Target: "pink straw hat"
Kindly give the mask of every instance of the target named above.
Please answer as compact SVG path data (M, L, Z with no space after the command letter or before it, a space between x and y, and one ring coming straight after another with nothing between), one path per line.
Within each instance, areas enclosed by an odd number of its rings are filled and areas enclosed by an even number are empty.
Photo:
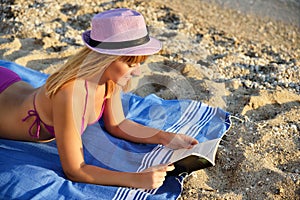
M149 55L157 53L161 48L162 46L160 41L149 36L145 22L144 18L141 14L136 11L125 8L121 8L103 12L96 15L92 18L92 29L84 32L82 36L84 42L86 46L95 51L100 53L112 55L126 55L130 56L145 55Z

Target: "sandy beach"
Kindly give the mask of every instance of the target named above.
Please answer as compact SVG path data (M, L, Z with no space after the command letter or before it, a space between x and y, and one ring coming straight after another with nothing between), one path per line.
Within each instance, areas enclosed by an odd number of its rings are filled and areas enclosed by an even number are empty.
M200 0L136 1L96 1L92 0L80 1L63 0L59 1L48 1L2 0L0 8L0 59L12 61L30 68L51 74L82 46L81 33L90 27L90 20L94 14L111 8L126 7L139 11L145 16L151 35L161 40L164 46L160 53L149 58L142 68L143 76L133 80L134 93L143 96L153 93L165 99L192 99L223 108L233 116L231 129L223 139L217 153L216 166L198 171L186 178L180 200L207 199L300 199L300 35L299 26L239 12L223 8L219 5Z

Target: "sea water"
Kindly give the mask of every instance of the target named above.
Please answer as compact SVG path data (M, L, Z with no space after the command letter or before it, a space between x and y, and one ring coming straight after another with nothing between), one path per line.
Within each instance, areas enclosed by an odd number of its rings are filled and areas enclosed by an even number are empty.
M208 2L213 2L217 3L226 8L230 8L238 11L244 13L255 15L261 17L266 17L275 20L298 26L300 27L300 0L204 0Z

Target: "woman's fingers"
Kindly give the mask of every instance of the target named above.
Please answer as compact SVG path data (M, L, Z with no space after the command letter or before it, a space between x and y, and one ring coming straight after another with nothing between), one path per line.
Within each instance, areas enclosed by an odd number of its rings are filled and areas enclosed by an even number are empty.
M198 141L195 139L189 136L182 134L176 134L170 143L170 147L174 149L186 148L189 149L193 147L194 145L198 144Z
M174 166L173 165L165 164L161 164L159 165L153 166L148 168L143 171L143 172L158 171L170 171L174 170Z
M174 165L164 164L160 165L159 164L157 170L160 171L165 171L165 172L174 170L175 169Z
M163 183L167 174L167 171L173 170L175 166L164 164L155 166L152 167L147 169L140 173L144 174L145 177L144 182L145 185L141 187L151 189L157 188L163 185Z
M172 163L172 165L168 165L166 171L172 171L176 168L175 167Z

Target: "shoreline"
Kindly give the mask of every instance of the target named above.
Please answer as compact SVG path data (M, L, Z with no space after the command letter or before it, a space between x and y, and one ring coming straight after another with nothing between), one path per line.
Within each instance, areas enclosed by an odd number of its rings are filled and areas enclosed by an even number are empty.
M263 18L268 21L272 21L281 23L292 26L296 26L300 28L300 20L299 15L300 5L300 1L291 0L287 1L273 0L258 0L254 1L238 0L213 0L212 2L218 4L225 9L231 9L236 11L242 14L248 14L253 16L257 16L259 18ZM211 1L206 0L206 2L211 2Z

